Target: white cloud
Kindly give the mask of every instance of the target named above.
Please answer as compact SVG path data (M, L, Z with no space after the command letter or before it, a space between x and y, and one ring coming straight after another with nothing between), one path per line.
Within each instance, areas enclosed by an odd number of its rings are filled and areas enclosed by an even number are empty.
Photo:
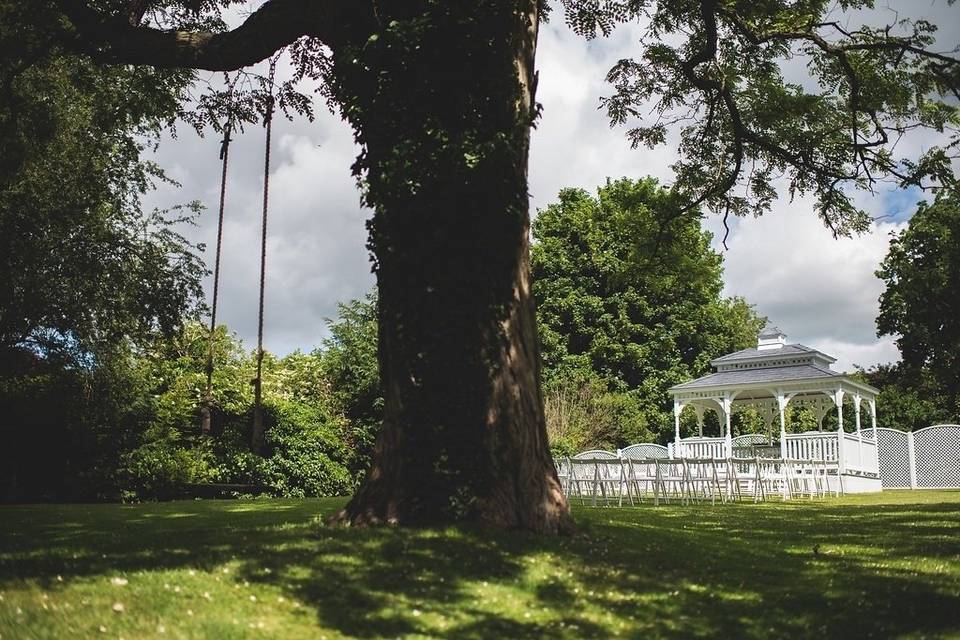
M888 247L890 232L903 230L905 223L881 222L873 225L870 233L858 237L835 239L814 214L810 200L799 199L791 203L779 202L771 213L758 219L737 220L732 228L725 257L725 292L729 295L742 295L788 334L788 339L817 348L838 358L836 369L849 370L854 363L865 366L899 359L891 340L877 340L874 324L883 283L874 274Z
M654 150L632 150L625 135L626 127L611 128L605 112L599 109L600 97L611 94L611 88L605 81L606 73L619 59L629 55L637 38L637 26L617 30L611 38L592 41L587 44L563 24L562 20L556 19L544 26L540 33L537 56L539 78L537 98L544 106L542 117L532 135L530 169L531 208L534 212L552 202L561 188L580 187L592 192L608 178L654 176L666 181L672 176L668 166L676 159L675 146L669 144Z

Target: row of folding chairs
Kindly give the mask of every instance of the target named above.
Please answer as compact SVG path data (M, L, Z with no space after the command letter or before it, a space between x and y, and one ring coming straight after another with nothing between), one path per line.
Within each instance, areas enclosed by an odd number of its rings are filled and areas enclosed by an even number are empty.
M557 462L559 478L568 499L591 505L634 505L650 498L654 504L678 502L683 504L751 499L758 502L773 496L789 499L804 497L814 498L841 492L836 476L831 476L828 464L822 461L767 458L739 459L730 458L626 459L605 458L565 458Z

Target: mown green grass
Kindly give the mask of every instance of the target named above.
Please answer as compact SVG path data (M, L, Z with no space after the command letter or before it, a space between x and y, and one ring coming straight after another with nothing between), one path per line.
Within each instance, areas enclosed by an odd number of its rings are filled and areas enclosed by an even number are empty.
M341 500L190 501L140 505L0 506L0 638L233 638L440 637L473 638L568 637L960 637L960 492L896 492L815 502L623 508L575 508L582 535L562 540L457 528L354 530L322 526L321 519L342 504Z

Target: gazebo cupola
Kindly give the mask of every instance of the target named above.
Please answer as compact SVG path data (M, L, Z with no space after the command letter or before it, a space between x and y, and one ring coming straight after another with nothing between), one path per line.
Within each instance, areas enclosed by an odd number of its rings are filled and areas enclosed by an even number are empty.
M758 341L757 350L762 351L782 348L786 343L786 334L781 331L778 327L772 325L768 322L758 336Z

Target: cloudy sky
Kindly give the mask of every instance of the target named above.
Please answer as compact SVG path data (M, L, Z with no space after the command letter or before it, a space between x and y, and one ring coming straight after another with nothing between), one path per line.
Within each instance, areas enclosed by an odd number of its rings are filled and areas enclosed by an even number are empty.
M810 200L779 201L768 216L734 221L725 254L725 294L743 296L787 333L788 339L816 347L838 358L836 367L843 370L899 359L891 337L876 338L875 321L882 284L873 274L886 251L890 234L903 229L917 201L916 194L893 191L862 198L865 207L878 218L870 233L853 239L834 239L813 214ZM349 168L357 152L347 125L320 105L315 122L275 120L271 171L265 347L278 354L314 348L327 334L325 319L335 316L337 302L363 296L374 285L365 244L367 211L363 209ZM603 78L613 62L634 53L639 26L620 28L612 37L587 43L570 32L558 16L541 30L537 57L540 79L537 98L544 106L543 119L533 134L530 166L531 212L548 205L562 187L575 186L593 190L608 178L656 176L670 183L673 154L670 145L654 150L631 150L622 129L611 129L603 112L597 109L599 97L611 93ZM235 137L231 149L219 316L251 346L255 345L263 149L263 129L253 126ZM212 267L219 182L219 141L214 133L202 139L184 127L177 138L163 141L155 158L183 188L163 188L150 195L148 205L164 207L196 198L208 207L190 236L207 244L207 261ZM906 1L884 5L867 20L886 20L898 9L901 15L927 16L942 26L939 41L948 50L958 42L957 7L947 8L941 3ZM705 225L722 238L721 221L711 216ZM911 141L916 148L929 143L929 138Z

